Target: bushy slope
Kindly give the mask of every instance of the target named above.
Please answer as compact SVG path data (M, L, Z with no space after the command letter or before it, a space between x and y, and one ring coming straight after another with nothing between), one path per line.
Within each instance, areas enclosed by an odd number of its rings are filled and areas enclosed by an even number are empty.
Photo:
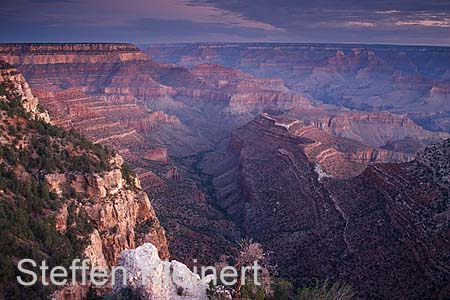
M25 288L17 285L15 276L18 275L15 264L22 258L31 258L39 262L45 259L50 266L61 265L68 265L73 258L80 257L87 243L86 238L92 229L89 219L77 214L73 207L69 207L68 226L65 232L61 233L56 230L54 214L68 199L76 196L74 191L57 196L50 192L44 180L45 175L51 173L87 173L108 171L111 167L112 153L101 146L93 144L74 131L67 131L40 120L35 120L30 113L25 110L22 104L23 99L8 78L3 77L4 81L0 83L0 238L0 299L44 299L50 290L38 285L31 288ZM9 67L6 65L1 65L2 69ZM78 226L69 226L74 223Z

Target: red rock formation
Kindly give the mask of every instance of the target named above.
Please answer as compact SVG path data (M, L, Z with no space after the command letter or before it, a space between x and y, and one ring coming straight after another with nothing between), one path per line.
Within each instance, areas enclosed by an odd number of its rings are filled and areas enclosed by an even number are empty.
M168 247L164 229L161 225L146 193L142 190L139 180L132 176L125 180L122 167L123 161L121 156L94 145L79 135L48 124L48 112L42 108L22 75L16 69L6 68L0 61L1 107L1 127L5 128L5 124L21 127L3 131L0 139L1 153L0 157L3 182L7 170L12 171L8 178L14 185L2 183L0 196L2 204L7 206L11 205L10 214L18 210L17 200L40 203L27 212L23 210L28 221L15 223L26 228L33 219L39 220L39 235L16 232L6 232L2 227L2 237L7 237L10 243L26 244L25 254L17 248L3 260L11 259L13 264L20 259L31 258L37 259L33 252L39 251L41 257L55 264L66 263L70 259L86 257L92 266L101 266L109 268L116 264L118 256L123 250L148 242L156 245L162 257L169 258ZM56 299L84 298L88 287L70 286L55 294ZM20 191L13 187L18 185L29 186L30 192L25 198ZM11 286L3 286L5 277L3 277L0 299ZM45 235L52 236L54 246L49 247ZM37 193L37 183L44 192ZM11 226L3 216L2 223ZM16 289L9 298L16 298ZM21 103L23 111L19 109Z
M156 148L145 153L144 158L148 160L156 161L164 163L168 163L169 161L168 155L167 153L167 149L163 148Z
M431 132L424 129L416 124L410 119L403 116L385 112L381 113L342 113L336 116L322 119L317 126L337 136L346 137L351 138L372 146L379 147L385 145L388 141L399 140L406 138L414 139L418 141L423 140L427 140L436 142L449 137L449 133L437 132Z
M349 138L331 135L326 128L322 128L315 122L311 125L305 124L305 122L298 120L286 122L279 120L275 122L281 126L290 123L289 132L294 135L311 139L314 143L308 144L303 147L306 154L311 161L318 163L324 172L330 176L340 178L348 178L353 177L361 173L369 163L378 162L403 162L411 160L413 156L412 154L404 153L402 148L397 151L392 151L385 149L379 149L368 146L358 141Z
M450 59L449 50L437 47L417 47L364 45L287 44L248 44L230 43L226 44L202 43L200 44L152 45L144 48L146 53L158 61L190 67L200 64L221 64L260 77L274 77L283 79L287 87L295 91L305 93L326 103L332 103L355 109L370 111L383 111L388 110L392 112L414 114L414 122L423 120L422 124L433 130L449 131L450 127L447 118L449 112L448 95L442 97L429 97L429 91L434 87L448 84ZM435 115L446 112L442 117ZM422 115L415 115L420 111Z
M243 224L247 234L254 237L273 253L281 274L295 279L299 285L309 285L311 278L327 279L348 282L353 285L362 299L446 299L449 290L450 272L447 249L450 245L449 216L449 142L425 150L415 161L397 164L372 164L359 176L344 180L339 180L322 176L303 150L313 145L311 140L294 136L288 132L284 126L275 125L275 121L265 118L259 118L235 131L232 140L232 147L239 155L239 170L245 203L240 204L245 208Z
M0 54L0 60L8 61L10 64L17 65L29 64L34 65L86 63L95 63L107 61L110 62L119 62L139 60L148 60L148 57L135 46L131 44L77 44L2 44Z

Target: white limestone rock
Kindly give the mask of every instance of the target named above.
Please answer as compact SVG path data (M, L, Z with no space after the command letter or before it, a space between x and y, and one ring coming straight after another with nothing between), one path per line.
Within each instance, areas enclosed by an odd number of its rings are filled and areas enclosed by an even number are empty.
M127 270L126 275L126 286L123 286L123 279L121 272L117 272L114 290L115 294L118 295L125 292L143 300L208 300L206 292L209 285L210 277L203 279L198 275L192 272L182 263L175 261L162 261L159 257L156 247L149 243L147 243L135 249L123 251L119 257L118 262L118 266L123 267Z

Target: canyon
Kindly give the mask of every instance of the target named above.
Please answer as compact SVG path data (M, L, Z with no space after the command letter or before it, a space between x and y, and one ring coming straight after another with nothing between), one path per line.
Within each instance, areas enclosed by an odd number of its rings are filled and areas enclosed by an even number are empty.
M449 108L448 104L450 80L450 55L447 47L376 45L356 45L275 43L193 43L191 44L161 44L140 46L148 55L158 61L188 67L206 63L220 64L246 72L262 78L273 77L282 79L291 90L303 93L317 100L363 111L388 111L399 114L404 114L427 129L449 131Z
M92 240L104 241L88 249L92 253L104 253L96 263L110 265L116 262L120 251L150 241L159 249L161 258L171 257L191 266L194 257L202 264L216 263L222 254L234 252L238 239L252 237L273 253L281 276L290 279L298 286L310 286L314 279L350 282L363 299L443 299L448 291L449 271L444 254L449 245L448 186L445 182L449 169L444 167L448 144L438 144L449 137L446 97L449 71L436 60L447 59L447 54L436 49L377 47L369 50L354 46L319 45L274 45L222 44L156 45L137 47L130 44L0 44L0 59L13 64L23 74L49 114L53 124L80 132L93 141L117 152L135 171L142 187L138 199L149 197L139 201L121 190L121 175L115 170L105 174L106 178L51 175L45 178L53 193L62 193L68 183L80 193L86 190L102 200L82 204L88 216L99 216L97 234ZM137 230L132 231L112 221L113 211L123 212L115 218L129 220ZM99 250L117 241L121 246L110 251ZM125 242L111 229L118 228L120 233L133 238ZM65 229L64 209L59 217L58 228ZM117 198L126 199L124 212L114 207L122 205ZM405 61L391 63L401 56ZM424 148L437 143L437 148ZM115 169L120 169L120 158Z
M283 275L305 286L313 284L315 279L344 280L358 288L362 299L445 299L449 294L450 270L448 264L448 249L450 240L449 219L448 153L449 141L422 150L412 161L401 163L370 164L361 173L350 178L337 178L319 172L315 162L310 160L307 150L315 141L288 131L269 118L260 117L234 132L232 140L233 150L239 154L239 173L243 192L247 201L243 207L243 227L246 233L260 241L274 253L284 253L274 258Z

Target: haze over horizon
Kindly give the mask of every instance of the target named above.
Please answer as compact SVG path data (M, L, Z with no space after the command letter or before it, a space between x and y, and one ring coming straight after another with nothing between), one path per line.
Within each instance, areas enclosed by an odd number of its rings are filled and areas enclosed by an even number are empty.
M359 1L344 0L337 3L331 0L305 1L281 0L236 1L208 0L134 0L127 3L116 0L20 0L0 4L0 13L3 21L0 42L130 42L139 44L150 43L217 42L278 42L325 43L401 44L414 45L450 45L450 2L438 0L424 2L416 0L374 1L367 0Z

